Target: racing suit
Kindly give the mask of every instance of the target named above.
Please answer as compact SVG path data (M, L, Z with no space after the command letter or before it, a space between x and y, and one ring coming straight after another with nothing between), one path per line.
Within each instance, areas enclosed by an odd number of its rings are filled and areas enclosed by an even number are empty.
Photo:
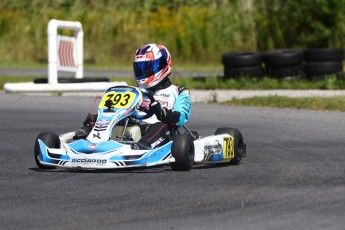
M154 112L153 116L147 119L143 120L143 123L147 123L148 125L145 129L141 138L138 143L143 146L150 148L154 148L165 144L171 140L172 134L176 128L185 124L190 117L191 107L191 100L189 90L184 87L179 87L172 84L168 77L158 85L148 89L152 93L154 98L160 105L153 106L149 98L144 97L141 106L144 108Z

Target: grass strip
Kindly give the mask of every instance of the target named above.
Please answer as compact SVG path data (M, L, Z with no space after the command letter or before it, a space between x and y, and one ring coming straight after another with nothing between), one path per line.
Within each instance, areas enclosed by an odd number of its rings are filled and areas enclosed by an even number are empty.
M343 111L345 111L345 97L340 96L332 97L309 97L295 98L279 96L269 96L267 97L256 97L240 99L232 99L232 100L220 103L220 104L225 105L248 106L263 107L286 108L301 109L320 110Z
M241 99L233 99L233 100L221 103L221 104L226 105L249 106L271 107L280 108L310 109L317 110L345 111L345 97L312 97L294 98L278 96L270 96L266 97L257 97ZM341 84L336 84L337 78L332 80L327 79L314 82L309 82L301 80L293 83L279 83L281 87L272 87L275 88L284 88L282 86L287 84L290 86L294 83L294 89L323 89L328 88L326 86L331 89L344 89L345 87L341 87ZM195 81L191 78L173 78L174 83L184 85L191 89L217 89L219 84L224 83L224 81L210 81L209 79L204 82ZM260 87L258 87L257 80L246 81L244 80L240 80L234 84L239 84L236 86L241 86L246 89L271 89L272 83L277 84L276 80L268 78L259 83ZM3 90L4 83L25 82L30 82L38 77L30 76L0 76L0 89ZM124 77L121 78L117 77L109 79L112 81L125 81L130 85L135 85L134 78ZM243 87L244 81L247 87ZM229 89L234 89L234 87L229 87ZM230 82L234 82L233 80L229 80ZM304 87L297 87L298 85Z

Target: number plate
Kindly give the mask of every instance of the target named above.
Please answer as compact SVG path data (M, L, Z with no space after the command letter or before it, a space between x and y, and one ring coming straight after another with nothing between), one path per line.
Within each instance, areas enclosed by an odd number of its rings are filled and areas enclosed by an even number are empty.
M113 103L113 107L117 109L124 108L129 108L135 98L136 95L134 93L130 92L121 92L117 93L113 92L109 92L104 95L100 104L99 103L99 108L106 108L106 101L111 100Z
M227 137L224 137L223 148L224 159L226 160L230 160L230 159L234 158L234 142L233 137L229 136L225 136Z

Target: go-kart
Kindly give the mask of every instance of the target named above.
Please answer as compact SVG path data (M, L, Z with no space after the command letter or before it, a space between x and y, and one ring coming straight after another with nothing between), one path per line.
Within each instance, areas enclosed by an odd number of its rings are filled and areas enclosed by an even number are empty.
M35 150L34 155L37 166L42 169L62 168L79 169L115 169L120 168L154 166L158 165L169 164L173 170L182 171L189 171L194 163L202 163L206 164L223 162L231 164L239 164L242 158L246 156L246 147L241 133L238 129L232 128L218 128L213 136L200 137L196 131L192 131L185 126L178 128L174 133L171 141L164 145L153 149L132 149L133 145L141 138L140 121L154 115L147 111L138 113L138 108L144 96L152 101L156 100L149 91L129 86L115 86L106 90L100 100L98 107L97 117L90 133L83 139L75 139L75 131L59 135L50 132L46 132L39 134L35 142ZM135 119L130 116L136 113L141 115Z

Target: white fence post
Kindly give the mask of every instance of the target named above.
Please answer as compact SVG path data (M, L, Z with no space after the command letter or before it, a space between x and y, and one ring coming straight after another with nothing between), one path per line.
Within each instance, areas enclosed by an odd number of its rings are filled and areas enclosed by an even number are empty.
M49 21L48 28L48 84L35 84L34 82L16 83L8 83L4 84L4 88L5 92L81 92L94 92L92 91L103 92L108 88L118 85L127 85L127 82L106 82L108 81L100 82L96 81L92 82L77 81L73 83L58 84L58 71L72 72L75 73L75 78L79 79L83 79L83 30L80 22L72 21L64 21L53 19ZM74 36L66 36L58 34L58 29L74 30Z
M64 21L53 19L48 22L48 82L50 85L54 85L58 83L58 71L75 72L75 78L79 79L83 78L83 31L82 26L80 22L72 21ZM74 31L74 37L69 37L58 35L58 29L66 29ZM65 62L60 59L66 58L70 61ZM61 41L65 42L62 45ZM67 50L60 50L65 49Z

